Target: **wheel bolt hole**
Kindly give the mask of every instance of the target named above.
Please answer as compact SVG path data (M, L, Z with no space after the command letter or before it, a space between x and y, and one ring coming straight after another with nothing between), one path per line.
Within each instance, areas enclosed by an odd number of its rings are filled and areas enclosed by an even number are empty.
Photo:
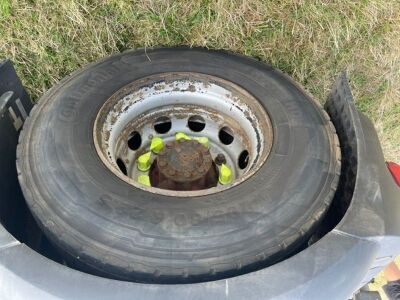
M154 123L154 128L156 132L160 134L164 134L168 132L171 129L172 125L170 118L166 117L159 117Z
M188 125L189 129L195 132L200 132L205 128L206 124L204 118L200 117L202 116L194 115L196 116L191 116L188 120Z
M117 164L120 170L123 174L127 176L127 169L125 164L122 159L118 158L116 161Z
M128 141L128 145L129 149L133 150L134 151L138 149L141 145L142 141L140 133L136 131L133 131L129 137Z
M244 169L248 166L249 160L249 153L247 150L243 150L240 155L239 154L238 163L239 168L243 170Z
M228 127L226 126L222 128L221 128L219 132L219 138L222 143L226 145L228 145L232 143L234 139L233 131Z

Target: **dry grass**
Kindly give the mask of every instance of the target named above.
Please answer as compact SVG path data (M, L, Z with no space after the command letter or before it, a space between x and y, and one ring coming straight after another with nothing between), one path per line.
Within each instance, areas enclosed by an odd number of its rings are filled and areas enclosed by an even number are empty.
M348 70L358 107L374 120L387 158L400 162L400 2L396 0L362 0L358 1L336 0L289 0L271 1L251 0L233 1L228 0L152 1L81 1L77 0L55 1L46 0L34 1L0 0L0 58L12 58L16 64L19 74L35 101L46 90L65 75L87 63L109 54L131 48L158 46L188 45L230 50L252 56L269 63L289 74L304 85L317 99L324 100L337 74L344 69Z
M11 58L15 63L19 74L35 101L51 86L67 74L89 62L96 60L109 54L131 48L181 45L202 46L215 49L226 49L252 56L269 63L289 74L304 85L315 97L323 101L340 70L347 68L358 108L369 116L374 122L381 140L386 158L400 162L400 2L396 0L364 0L360 1L334 0L289 0L271 1L251 0L233 1L228 0L148 1L82 1L76 0L54 1L47 0L33 1L0 0L0 59ZM375 289L383 282L379 276Z

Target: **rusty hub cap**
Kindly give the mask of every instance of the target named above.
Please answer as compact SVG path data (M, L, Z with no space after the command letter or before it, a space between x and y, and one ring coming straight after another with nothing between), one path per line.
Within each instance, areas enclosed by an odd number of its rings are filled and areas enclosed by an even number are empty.
M153 187L155 187L172 190L199 190L209 188L217 185L218 181L217 172L212 160L212 157L208 149L198 142L194 140L180 140L167 143L165 148L159 154L153 165L149 175Z

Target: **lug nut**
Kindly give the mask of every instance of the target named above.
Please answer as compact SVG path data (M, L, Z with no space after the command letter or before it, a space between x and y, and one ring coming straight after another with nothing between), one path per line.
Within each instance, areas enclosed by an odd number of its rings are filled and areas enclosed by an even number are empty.
M175 137L176 141L187 140L191 140L191 138L184 133L180 132L179 132L175 134Z
M137 161L139 170L144 172L149 170L151 165L151 152L148 152L138 157Z
M150 178L149 176L145 175L140 175L137 180L139 183L145 186L151 187Z
M224 154L221 153L217 155L215 159L215 163L218 165L226 164L226 159L224 155Z
M162 139L158 137L153 137L151 141L150 150L156 154L157 154L164 148L164 144Z
M231 169L224 164L222 164L219 171L219 182L223 185L224 185L228 184L232 182L232 173Z
M194 139L199 142L201 144L208 149L209 147L209 139L206 137L199 137Z

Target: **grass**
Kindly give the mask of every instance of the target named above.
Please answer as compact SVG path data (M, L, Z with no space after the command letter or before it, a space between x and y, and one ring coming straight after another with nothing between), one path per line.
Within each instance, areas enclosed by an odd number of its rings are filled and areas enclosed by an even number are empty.
M271 64L292 76L320 101L324 101L335 78L341 70L347 69L358 108L372 119L377 129L387 160L400 162L400 2L396 0L362 0L358 1L334 0L288 0L270 1L252 0L232 1L228 0L152 1L128 1L116 0L106 1L68 0L62 1L38 0L0 0L0 59L11 58L15 63L18 73L35 101L51 86L67 74L87 63L116 52L131 48L182 45L200 46L216 49L226 49L255 57Z
M271 1L251 0L233 1L229 0L147 1L127 1L117 0L107 1L67 0L63 1L37 0L0 0L0 59L8 58L12 59L23 82L35 101L50 87L66 75L88 63L110 54L132 48L159 46L187 45L229 50L251 56L271 64L289 74L323 103L335 78L341 70L347 69L358 108L373 120L382 144L386 159L400 162L400 2L396 0L313 0L287 0ZM374 288L379 288L383 276L379 276Z

